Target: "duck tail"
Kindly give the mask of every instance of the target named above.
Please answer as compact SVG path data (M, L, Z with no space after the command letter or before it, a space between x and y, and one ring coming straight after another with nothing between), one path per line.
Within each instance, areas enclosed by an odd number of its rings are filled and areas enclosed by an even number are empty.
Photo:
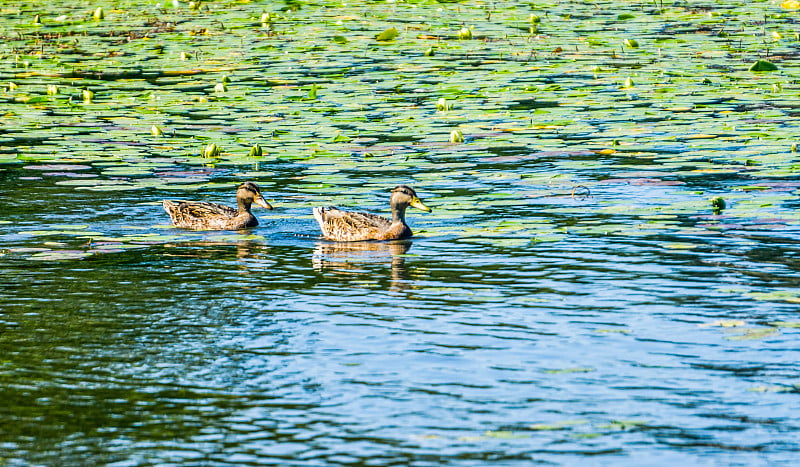
M163 208L164 206L165 211L169 212L175 208L179 204L171 200L163 200L162 202Z

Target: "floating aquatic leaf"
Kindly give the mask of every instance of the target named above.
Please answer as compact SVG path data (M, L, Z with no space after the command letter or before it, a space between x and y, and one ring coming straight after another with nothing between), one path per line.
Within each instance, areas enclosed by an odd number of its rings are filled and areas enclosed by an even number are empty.
M763 191L768 190L771 188L768 186L738 186L740 187L735 187L739 190L748 192L751 191Z
M524 433L519 433L511 431L487 431L483 434L488 438L503 439L518 439L529 438L531 435Z
M771 386L757 386L749 388L748 391L752 392L767 393L777 393L798 392L800 389L797 385L791 385L787 386L781 385L773 385Z
M603 436L605 435L601 433L572 433L569 437L580 439L592 439Z
M779 329L772 327L765 327L761 328L753 328L745 329L744 334L740 334L731 336L727 336L726 339L731 340L757 340L766 338L779 333Z
M614 420L607 424L597 427L602 429L619 430L627 430L634 429L640 427L646 426L648 422L641 420Z
M709 326L728 327L738 327L747 325L746 321L740 320L724 319L722 320L717 320L711 323L702 324L699 326L705 327Z
M399 35L399 31L395 28L391 27L378 34L375 39L378 41L390 41L394 39Z
M582 419L578 419L574 420L567 420L554 423L550 424L534 424L529 426L530 429L540 431L544 431L563 430L568 428L568 427L581 425L588 424L590 420Z
M800 303L800 291L778 290L779 291L767 292L750 292L745 295L749 297L761 301L779 301L793 303Z
M800 328L800 321L775 321L767 323L771 326L779 327L792 328Z
M18 234L40 236L54 236L58 235L71 236L96 236L103 235L102 232L83 230L73 230L67 229L40 230L28 231L22 231Z
M45 251L34 253L27 258L28 260L39 261L52 261L75 260L82 259L93 254L91 251L69 250L51 250L49 251Z
M545 373L552 374L564 374L581 373L585 373L597 371L593 368L587 367L574 367L572 368L556 369L544 370Z
M352 141L352 138L346 136L341 134L342 133L338 133L329 141L332 143L348 142Z
M596 333L607 334L630 334L629 330L610 328L606 328L602 329L596 329L595 331Z
M57 229L55 230L64 229L75 230L88 229L90 225L86 224L52 224L48 226L52 229Z
M666 243L665 242L664 247L668 249L679 250L689 250L694 249L698 247L698 245L690 243L674 242Z
M749 71L758 72L776 71L779 68L774 64L765 60L758 60L749 67Z

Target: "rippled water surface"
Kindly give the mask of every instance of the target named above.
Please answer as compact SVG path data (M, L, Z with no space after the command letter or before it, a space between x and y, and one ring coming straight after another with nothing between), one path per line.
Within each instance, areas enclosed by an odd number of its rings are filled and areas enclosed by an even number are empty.
M647 2L520 4L516 2L205 2L196 11L186 3L124 2L92 4L56 1L48 12L1 1L2 76L0 148L0 465L426 465L637 464L792 465L799 454L800 219L798 205L796 42L793 35L796 11L775 2L712 2L703 7ZM433 212L408 211L414 238L398 242L334 243L321 238L310 207L329 204L387 214L389 190L400 182L412 185ZM232 203L237 182L256 181L276 210L255 209L260 226L241 232L194 232L172 228L159 202L166 198ZM758 57L779 65L776 72L747 71ZM393 26L398 36L387 42L374 37ZM222 150L218 156L202 157L211 142ZM102 19L91 18L97 6L105 7ZM257 142L264 155L247 155Z

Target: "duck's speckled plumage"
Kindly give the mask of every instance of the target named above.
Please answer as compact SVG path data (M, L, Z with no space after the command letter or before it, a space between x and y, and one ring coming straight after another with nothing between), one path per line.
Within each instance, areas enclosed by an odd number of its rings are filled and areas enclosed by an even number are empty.
M410 186L400 185L393 189L390 201L392 212L392 220L368 213L345 211L340 210L334 207L317 207L312 209L324 237L330 240L337 241L393 240L411 237L413 233L405 221L405 212L407 207L411 206L427 212L431 212L430 208L424 205Z
M258 226L258 221L251 211L251 205L254 203L267 209L272 209L271 205L265 201L258 186L250 181L240 184L237 190L237 209L216 203L193 201L163 200L163 207L170 217L173 224L178 227L195 230L238 230Z

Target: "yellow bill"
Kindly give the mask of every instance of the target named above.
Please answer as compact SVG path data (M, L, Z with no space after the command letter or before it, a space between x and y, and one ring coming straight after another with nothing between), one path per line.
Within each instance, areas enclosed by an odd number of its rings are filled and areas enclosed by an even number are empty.
M254 203L263 208L270 210L274 208L261 196L259 196L254 199Z
M422 201L417 197L413 197L412 202L411 200L410 206L421 210L427 212L432 212L432 209L422 203Z

